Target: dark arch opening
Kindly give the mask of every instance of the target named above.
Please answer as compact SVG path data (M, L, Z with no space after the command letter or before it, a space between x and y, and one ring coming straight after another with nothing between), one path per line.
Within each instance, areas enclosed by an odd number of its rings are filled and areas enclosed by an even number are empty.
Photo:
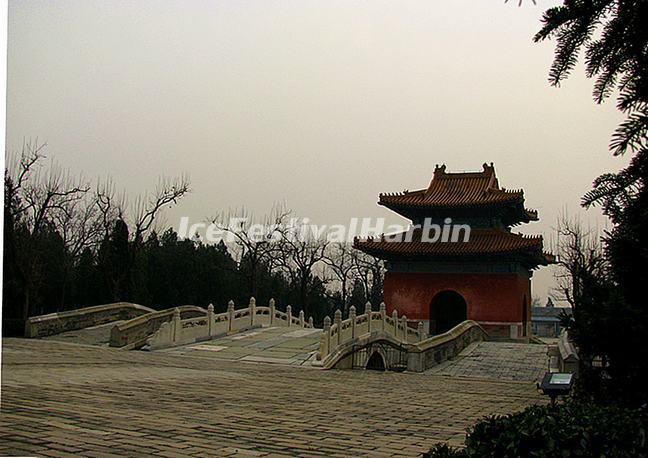
M371 370L385 371L385 364L384 360L382 356L378 351L374 351L371 355L367 362L366 369Z
M430 304L430 332L432 335L444 333L467 319L467 304L463 297L457 292L448 290L438 293L432 300Z

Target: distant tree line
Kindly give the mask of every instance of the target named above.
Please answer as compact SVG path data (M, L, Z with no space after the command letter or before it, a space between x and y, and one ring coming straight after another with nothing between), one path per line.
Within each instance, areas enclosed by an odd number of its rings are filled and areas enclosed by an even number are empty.
M188 178L162 179L153 191L129 203L109 179L94 186L53 164L45 166L44 145L27 143L19 156L9 158L4 180L3 330L6 335L21 335L27 317L101 304L126 301L161 309L187 304L206 306L212 302L216 311L225 311L230 299L242 308L253 295L261 305L274 298L281 309L290 304L295 312L302 310L318 324L339 307L346 315L351 304L359 306L369 300L376 305L382 300L383 262L355 250L349 244L331 243L324 239L291 237L291 232L299 229L285 224L291 212L281 209L274 210L264 220L275 223L275 233L257 237L251 229L253 217L242 210L235 215L247 217L247 222L236 227L222 226L235 242L204 243L198 236L191 239L182 238L171 228L160 228L160 214L167 208L174 205L189 192Z

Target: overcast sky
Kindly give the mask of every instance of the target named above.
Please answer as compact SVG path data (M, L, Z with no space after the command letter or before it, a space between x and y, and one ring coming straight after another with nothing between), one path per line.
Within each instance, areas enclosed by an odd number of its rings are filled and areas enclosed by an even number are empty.
M583 76L582 67L559 89L548 86L547 74L553 55L553 43L532 44L543 9L559 2L538 0L537 6L526 0L523 6L501 0L229 1L17 1L9 2L7 128L7 151L19 150L24 138L48 142L47 153L62 165L93 179L109 175L131 195L153 188L160 175L190 174L193 192L165 217L176 228L182 215L198 221L225 209L243 206L260 215L281 200L297 213L321 224L343 223L352 217L388 217L392 223L402 220L376 204L379 192L427 187L436 163L445 163L449 171L480 170L483 162L494 162L501 186L525 189L526 205L539 210L541 220L518 230L550 237L560 212L582 213L592 225L605 225L597 211L579 210L579 200L600 173L621 168L626 159L612 158L606 147L620 117L611 101L599 107L591 101L591 82ZM553 280L548 268L534 275L534 294L545 298Z

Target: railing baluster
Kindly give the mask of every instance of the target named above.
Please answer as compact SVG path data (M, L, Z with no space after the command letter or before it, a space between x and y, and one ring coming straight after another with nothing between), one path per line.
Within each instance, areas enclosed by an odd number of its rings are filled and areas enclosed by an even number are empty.
M211 337L214 335L214 307L211 303L208 305L207 312L208 332L208 336Z
M340 309L335 310L334 319L334 324L337 324L337 340L336 345L339 345L341 342L341 330L342 314Z
M331 329L331 321L327 315L324 320L323 331L321 336L320 357L321 361L329 354L330 350L330 345L331 335L330 337Z
M181 321L180 312L179 308L176 307L174 310L173 321L173 343L176 343L180 341L181 327Z
M234 309L235 305L233 300L228 301L228 311L227 309L228 315L228 331L232 332L233 328L234 314Z
M254 297L251 297L250 300L249 304L250 324L252 326L254 326L255 322L256 306L256 301Z

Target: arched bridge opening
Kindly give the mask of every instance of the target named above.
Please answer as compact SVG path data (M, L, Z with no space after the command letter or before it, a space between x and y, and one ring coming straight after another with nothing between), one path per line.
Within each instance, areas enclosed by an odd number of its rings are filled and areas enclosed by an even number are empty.
M374 351L369 358L366 365L366 370L386 371L385 362L383 356L378 351Z

